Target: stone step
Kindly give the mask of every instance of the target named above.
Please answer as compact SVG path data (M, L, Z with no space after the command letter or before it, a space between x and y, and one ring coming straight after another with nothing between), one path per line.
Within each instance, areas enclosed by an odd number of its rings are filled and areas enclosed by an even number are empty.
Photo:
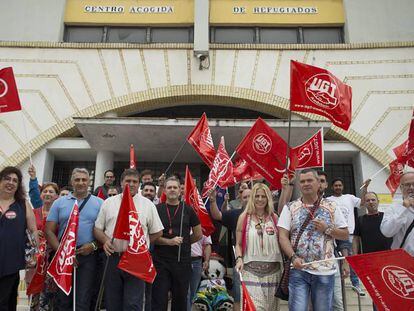
M358 298L356 293L349 287L346 288L346 293L347 311L359 311L358 304ZM25 291L19 291L18 302L18 306L17 310L20 311L29 310L29 301L26 295ZM360 297L361 310L363 311L367 310L372 310L372 301L368 294L364 297ZM281 311L288 311L288 301L281 301L280 303L281 307Z

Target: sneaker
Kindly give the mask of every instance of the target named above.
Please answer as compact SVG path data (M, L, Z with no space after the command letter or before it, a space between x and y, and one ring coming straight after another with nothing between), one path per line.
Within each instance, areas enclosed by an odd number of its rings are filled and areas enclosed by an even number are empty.
M363 289L362 289L358 286L354 287L356 286L352 286L352 288L356 293L357 291L358 295L362 297L366 296L366 295Z

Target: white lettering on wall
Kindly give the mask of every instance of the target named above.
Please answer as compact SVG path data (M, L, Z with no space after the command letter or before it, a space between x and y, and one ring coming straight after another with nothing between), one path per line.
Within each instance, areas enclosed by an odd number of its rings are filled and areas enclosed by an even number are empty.
M129 13L146 14L169 14L174 12L174 7L170 6L134 6L130 7Z
M253 14L317 14L318 12L318 8L316 7L254 7L253 10Z
M90 6L88 5L84 7L84 12L89 13L124 13L124 7L122 6Z

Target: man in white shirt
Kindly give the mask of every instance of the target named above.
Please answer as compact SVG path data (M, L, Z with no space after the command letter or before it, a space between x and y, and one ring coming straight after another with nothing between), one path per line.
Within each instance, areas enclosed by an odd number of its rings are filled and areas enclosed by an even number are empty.
M395 203L385 210L384 216L380 228L385 237L393 237L393 242L391 246L392 249L402 248L408 252L412 256L414 256L414 178L414 172L408 172L402 175L400 183L400 187L402 194L403 203Z
M341 210L342 213L348 224L349 236L349 240L345 241L336 240L338 249L345 256L352 255L352 245L353 235L355 227L355 214L354 212L355 208L359 208L361 201L361 199L351 194L343 194L344 188L344 183L343 179L339 178L334 178L331 183L333 192L333 195L327 198L329 200L334 201ZM357 291L360 296L365 296L365 293L360 287L359 279L351 268L350 278L353 286L353 289Z
M291 259L293 268L290 272L289 283L289 310L307 310L310 296L312 303L313 309L319 311L332 310L334 283L334 276L337 266L334 259L334 239L346 240L348 236L347 224L341 212L334 202L319 198L320 183L316 170L306 169L299 174L299 183L302 197L288 204L284 207L278 222L280 246L285 254ZM326 260L321 263L306 265L307 262L312 262L318 260ZM295 252L293 247L299 234L301 234ZM310 217L309 224L302 229L303 225L308 217Z
M94 234L97 240L103 245L103 249L108 257L108 267L106 279L104 280L105 288L105 298L106 308L108 311L117 310L143 310L143 301L145 286L145 282L126 272L121 270L117 266L123 253L126 249L125 241L112 241L113 232L115 227L122 199L123 193L109 198L103 203L95 223ZM138 195L139 175L135 169L126 169L121 176L121 185L123 190L128 183L130 190L147 243L148 249L151 243L160 237L164 228L158 214L155 205L148 199Z

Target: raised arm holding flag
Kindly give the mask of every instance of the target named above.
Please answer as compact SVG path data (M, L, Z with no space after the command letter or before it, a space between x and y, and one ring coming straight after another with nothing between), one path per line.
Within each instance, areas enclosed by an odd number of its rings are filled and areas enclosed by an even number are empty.
M235 184L233 173L233 164L231 160L235 153L230 157L227 152L225 148L225 142L224 137L221 137L221 141L214 159L213 165L211 168L208 179L205 183L202 192L202 197L204 198L208 196L208 192L213 189L218 185L222 189L226 188Z

